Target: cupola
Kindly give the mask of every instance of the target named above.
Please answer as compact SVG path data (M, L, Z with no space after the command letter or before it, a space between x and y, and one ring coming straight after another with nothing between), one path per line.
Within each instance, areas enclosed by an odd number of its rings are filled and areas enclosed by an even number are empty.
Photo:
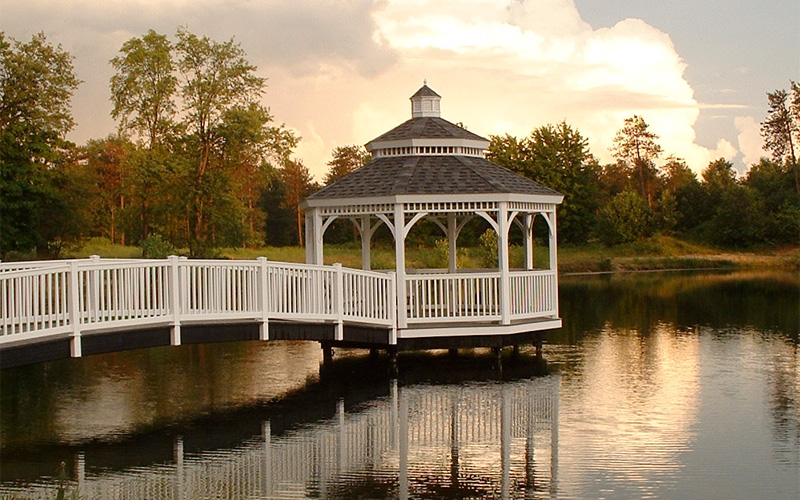
M427 82L425 82L423 86L410 98L412 105L412 118L427 117L440 117L440 106L441 96L427 86Z

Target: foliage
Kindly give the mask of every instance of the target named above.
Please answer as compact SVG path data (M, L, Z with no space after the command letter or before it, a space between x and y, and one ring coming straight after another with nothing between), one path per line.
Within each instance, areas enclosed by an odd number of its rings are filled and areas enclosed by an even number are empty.
M116 73L111 79L113 115L119 122L120 133L139 141L124 161L126 173L123 191L127 194L126 219L133 222L129 239L142 241L154 230L175 245L187 246L191 256L214 255L221 245L259 246L264 243L267 215L261 199L273 180L273 166L286 160L297 143L297 137L282 126L271 126L273 116L260 102L266 80L258 75L239 44L232 41L218 42L180 28L173 43L165 36L152 31L124 43L118 56L110 61ZM178 102L183 109L177 114Z
M363 146L355 145L348 145L335 148L332 153L332 158L327 164L329 168L325 175L324 184L328 185L361 167L370 161L371 155L365 150Z
M172 45L166 36L150 30L144 36L126 41L120 49L120 54L109 61L116 72L112 77L110 83L113 104L112 117L119 120L120 131L134 132L145 142L147 149L153 149L166 141L174 126L175 105L174 97L177 90L178 80L175 74L175 66L171 55Z
M488 229L479 237L479 256L481 267L485 268L494 269L498 267L499 250L497 233L492 229Z
M646 201L635 191L629 190L616 195L601 211L601 216L599 228L599 239L609 245L631 242L652 235L652 221L653 215Z
M599 206L600 192L600 168L588 149L588 140L564 121L555 126L548 125L535 129L529 137L520 140L508 135L502 137L492 136L486 158L517 172L565 195L564 201L558 208L559 228L558 237L561 242L578 243L585 242L592 233L596 222L596 211Z
M619 163L623 164L633 171L638 179L637 187L641 196L647 200L648 204L652 207L655 194L655 186L657 178L657 171L655 165L655 161L663 150L657 143L658 136L649 130L649 126L642 117L636 115L625 120L623 128L618 131L615 137L612 153Z
M798 165L798 157L800 146L800 84L790 81L790 93L784 90L776 90L767 94L769 108L766 118L761 127L761 134L765 141L765 148L772 152L774 161L787 163L792 169L794 174L796 191L800 196L800 165Z
M286 160L280 170L280 176L285 189L285 195L284 208L291 210L295 217L297 233L297 242L300 246L304 246L303 235L303 215L299 204L310 194L316 189L309 171L300 160Z
M3 215L0 219L0 256L13 252L25 252L35 248L45 252L49 236L59 232L58 222L50 218L66 202L58 184L62 179L60 168L69 160L71 145L64 138L74 124L71 113L70 100L80 81L75 77L71 57L67 52L48 43L43 33L34 35L30 42L23 43L7 37L0 31L0 165L0 198L3 204Z
M159 235L155 234L151 234L140 243L143 258L154 259L164 259L171 255L175 255L177 252L175 247L169 242L165 240Z

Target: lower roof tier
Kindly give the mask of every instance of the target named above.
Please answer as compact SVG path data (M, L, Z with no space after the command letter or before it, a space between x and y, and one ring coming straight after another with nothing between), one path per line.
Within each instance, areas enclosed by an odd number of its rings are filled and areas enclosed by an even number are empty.
M441 195L508 194L553 196L562 197L559 193L536 182L482 158L456 155L431 155L429 156L396 156L376 158L364 166L311 195L306 201L338 199L369 198L405 195Z

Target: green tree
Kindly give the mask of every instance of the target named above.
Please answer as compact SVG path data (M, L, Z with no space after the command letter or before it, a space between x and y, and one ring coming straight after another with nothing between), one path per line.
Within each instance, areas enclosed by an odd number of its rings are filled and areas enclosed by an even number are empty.
M565 122L554 125L548 125L535 129L528 138L520 140L507 135L503 137L492 136L487 154L487 158L536 181L565 195L565 199L558 209L560 242L584 243L592 233L596 222L596 212L599 205L600 191L599 176L600 168L588 149L588 142L580 133Z
M121 137L110 136L101 140L91 140L83 147L87 166L94 178L95 192L93 198L92 211L94 219L93 224L94 228L113 243L125 244L127 240L125 230L126 202L129 198L129 189L130 177L127 169L129 156L134 148L133 144Z
M130 156L133 185L133 199L129 201L131 211L136 213L140 221L138 239L145 239L149 236L151 225L156 224L163 231L165 211L161 188L170 181L168 164L173 156L169 146L176 130L175 115L176 110L175 101L178 83L171 51L172 46L167 37L151 30L140 38L132 38L123 44L118 55L110 61L116 73L110 78L111 99L113 104L112 117L118 120L120 135L137 139L142 150ZM161 214L161 220L154 221L154 213Z
M611 152L617 160L624 163L635 172L638 182L638 189L643 198L647 199L648 203L652 208L657 176L657 170L655 166L655 161L663 150L657 143L658 136L649 130L649 126L642 117L635 115L625 120L623 128L618 131Z
M254 113L263 127L270 114L265 110L256 110L265 85L265 80L255 74L256 68L246 60L244 50L232 40L221 43L214 41L207 37L199 37L180 27L177 33L176 51L178 68L183 76L180 92L184 105L187 142L191 156L188 171L184 172L186 185L189 191L188 210L189 247L191 255L200 255L214 242L212 221L223 221L222 210L230 205L226 201L226 192L218 189L230 187L229 170L225 168L226 153L230 153L223 129L230 135L230 130L225 128L226 120L247 113Z
M296 226L296 241L300 246L304 246L303 216L299 203L316 190L316 186L308 169L300 160L286 160L280 170L280 174L284 189L284 196L283 204L284 208L291 210L294 215Z
M119 121L120 130L135 134L143 140L147 148L152 149L165 142L174 128L175 103L178 81L174 73L175 69L171 53L172 47L167 37L151 30L140 38L132 38L124 43L119 54L110 61L112 66L116 72L110 80L113 108L112 117Z
M800 239L800 197L795 190L792 168L787 162L776 162L762 157L759 162L751 166L744 180L744 184L753 190L758 200L762 203L766 216L764 231L764 238L769 242L777 244L796 244Z
M7 258L9 252L26 252L36 248L45 252L49 237L59 234L59 226L46 212L64 201L59 193L60 169L68 160L72 146L64 138L74 125L70 103L72 95L80 82L75 76L71 56L59 46L55 47L48 43L43 33L35 35L26 43L17 41L0 32L0 167L0 198L3 202L0 217L0 254Z
M598 235L605 244L612 245L636 241L652 234L652 222L653 214L646 201L635 191L629 190L616 195L606 206L601 209L598 227Z
M325 175L324 184L327 185L343 177L368 163L372 156L365 150L363 146L355 145L348 145L335 148L332 153L332 159L326 163L329 168Z
M767 116L761 127L761 133L767 149L772 152L773 160L777 162L785 162L793 169L796 193L800 194L800 165L798 165L798 148L800 148L800 86L796 82L790 81L790 94L783 90L777 90L767 94L769 106Z

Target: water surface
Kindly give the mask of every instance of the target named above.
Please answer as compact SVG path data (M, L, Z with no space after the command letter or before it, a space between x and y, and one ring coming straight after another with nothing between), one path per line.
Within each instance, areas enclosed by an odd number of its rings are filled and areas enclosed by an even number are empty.
M247 342L158 348L101 355L0 371L0 498L51 498L76 491L86 499L309 498L649 498L800 499L800 386L798 340L800 325L800 279L780 274L649 274L561 278L560 304L565 327L550 336L544 351L547 367L535 362L532 349L523 346L518 359L505 352L500 366L486 351L464 351L457 360L442 352L401 354L399 379L390 378L385 358L372 359L364 351L338 351L333 363L324 366L317 343Z

